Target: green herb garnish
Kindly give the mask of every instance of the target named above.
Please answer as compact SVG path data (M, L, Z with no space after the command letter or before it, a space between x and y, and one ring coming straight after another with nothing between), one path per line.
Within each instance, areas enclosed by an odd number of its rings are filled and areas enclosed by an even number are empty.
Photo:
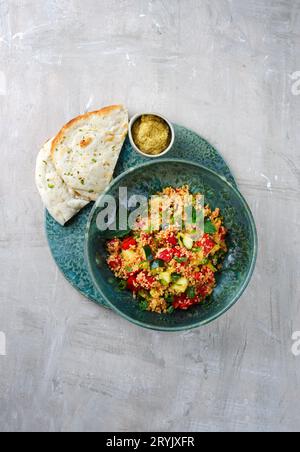
M174 311L175 310L173 306L171 306L167 309L167 313L170 314L172 314Z
M125 280L121 280L119 283L119 289L124 290L125 290L127 286L127 282Z
M143 300L139 302L138 306L141 311L146 311L148 308L148 302L145 300Z
M188 260L188 258L186 257L180 258L176 257L174 258L176 262L180 263L187 262Z
M172 295L168 295L170 296L166 297L166 299L165 299L168 304L172 304L174 301L174 296Z
M204 232L207 234L213 234L217 232L217 230L214 224L209 220L205 220L204 227Z
M173 282L177 282L181 277L181 274L177 273L175 273L171 275L171 278Z
M152 251L149 245L145 245L147 246L143 246L145 247L143 248L146 256L146 258L148 261L152 261L153 260L153 256Z
M107 230L102 233L106 241L107 240L108 240L116 238L124 238L130 234L131 230L127 229L128 230L119 230L115 231Z
M195 207L193 207L192 210L192 223L195 224L196 224L197 220L197 211Z
M195 288L191 286L189 287L188 288L186 293L188 297L188 298L192 299L195 298L196 294Z

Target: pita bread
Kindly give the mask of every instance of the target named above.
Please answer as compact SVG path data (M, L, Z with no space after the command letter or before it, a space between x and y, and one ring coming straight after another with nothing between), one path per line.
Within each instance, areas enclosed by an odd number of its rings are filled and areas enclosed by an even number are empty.
M95 201L98 197L105 189L110 182L125 139L128 131L128 112L122 105L115 105L98 111L85 114L74 119L65 126L53 141L51 148L52 159L57 171L68 187L89 201Z
M63 225L68 221L90 202L89 201L81 198L73 190L68 188L66 184L58 174L53 163L51 156L51 147L53 140L49 140L42 148L38 155L36 165L36 184L42 199L49 212L57 222Z

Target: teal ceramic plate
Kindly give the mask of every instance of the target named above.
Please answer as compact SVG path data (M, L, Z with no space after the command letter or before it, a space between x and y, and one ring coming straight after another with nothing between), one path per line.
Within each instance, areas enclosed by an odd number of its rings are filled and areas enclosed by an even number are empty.
M126 172L121 175L113 181L104 194L113 196L117 202L120 187L126 187L129 200L131 196L137 195L149 198L169 186L178 188L184 185L189 185L191 192L204 194L205 200L213 209L220 207L224 222L229 231L227 240L228 250L224 263L222 272L217 274L217 286L209 300L193 307L186 311L178 310L171 314L160 314L140 310L137 302L129 291L119 289L119 283L109 268L106 262L106 246L108 234L104 232L100 232L97 226L97 219L105 204L100 197L95 204L88 221L86 236L86 258L91 276L95 285L106 301L114 310L128 320L142 327L163 331L175 331L191 329L209 323L222 315L236 303L248 285L254 269L257 255L257 237L255 225L250 209L239 191L230 184L224 178L202 166L186 161L175 159L170 159L161 162L153 161Z
M51 252L57 265L68 281L81 293L91 300L101 305L107 306L101 294L96 291L88 271L84 258L84 242L85 230L89 215L93 206L89 205L64 227L60 226L46 211L46 232ZM235 180L223 158L208 142L195 133L181 126L175 126L175 139L174 148L168 154L167 159L176 158L188 160L192 162L198 163L214 171L225 178L231 184L236 187ZM127 139L124 145L118 164L115 171L115 178L129 169L150 161L135 152Z

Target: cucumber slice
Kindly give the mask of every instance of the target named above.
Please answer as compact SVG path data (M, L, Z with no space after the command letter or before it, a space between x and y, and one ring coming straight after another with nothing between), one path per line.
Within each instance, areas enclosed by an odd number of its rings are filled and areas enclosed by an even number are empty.
M165 285L167 286L168 285L171 283L171 274L168 272L162 272L161 274L160 272L159 278L160 282Z
M148 270L149 268L149 262L147 261L145 261L141 263L139 267L141 270Z
M184 293L187 289L189 284L187 279L183 277L176 282L176 283L172 285L172 289L177 293Z
M191 250L193 247L194 242L192 238L189 235L185 234L184 234L182 239L183 243L184 246L189 250Z
M133 261L136 260L137 255L136 255L135 251L131 250L124 250L123 249L122 254L125 260L129 261Z

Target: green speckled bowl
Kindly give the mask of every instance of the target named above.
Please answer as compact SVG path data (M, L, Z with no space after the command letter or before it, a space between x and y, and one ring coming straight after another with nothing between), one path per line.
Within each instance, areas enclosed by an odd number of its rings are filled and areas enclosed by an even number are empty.
M205 167L182 160L169 159L148 163L128 171L114 180L105 193L114 196L117 200L119 187L128 187L128 196L135 194L150 196L168 186L178 187L188 184L193 192L199 192L204 193L206 202L213 208L220 207L225 220L225 225L229 230L229 236L228 240L229 252L226 258L223 271L217 277L217 287L209 301L193 307L186 311L176 311L171 315L159 314L140 311L130 292L119 290L117 282L106 263L105 234L99 231L96 224L97 215L101 210L99 206L101 198L97 201L90 215L87 227L85 252L88 268L95 287L103 297L109 306L128 320L142 327L165 331L177 331L190 329L204 325L218 318L236 303L246 288L251 278L255 265L257 253L257 236L255 224L250 210L246 202L238 190L231 185L223 178Z

